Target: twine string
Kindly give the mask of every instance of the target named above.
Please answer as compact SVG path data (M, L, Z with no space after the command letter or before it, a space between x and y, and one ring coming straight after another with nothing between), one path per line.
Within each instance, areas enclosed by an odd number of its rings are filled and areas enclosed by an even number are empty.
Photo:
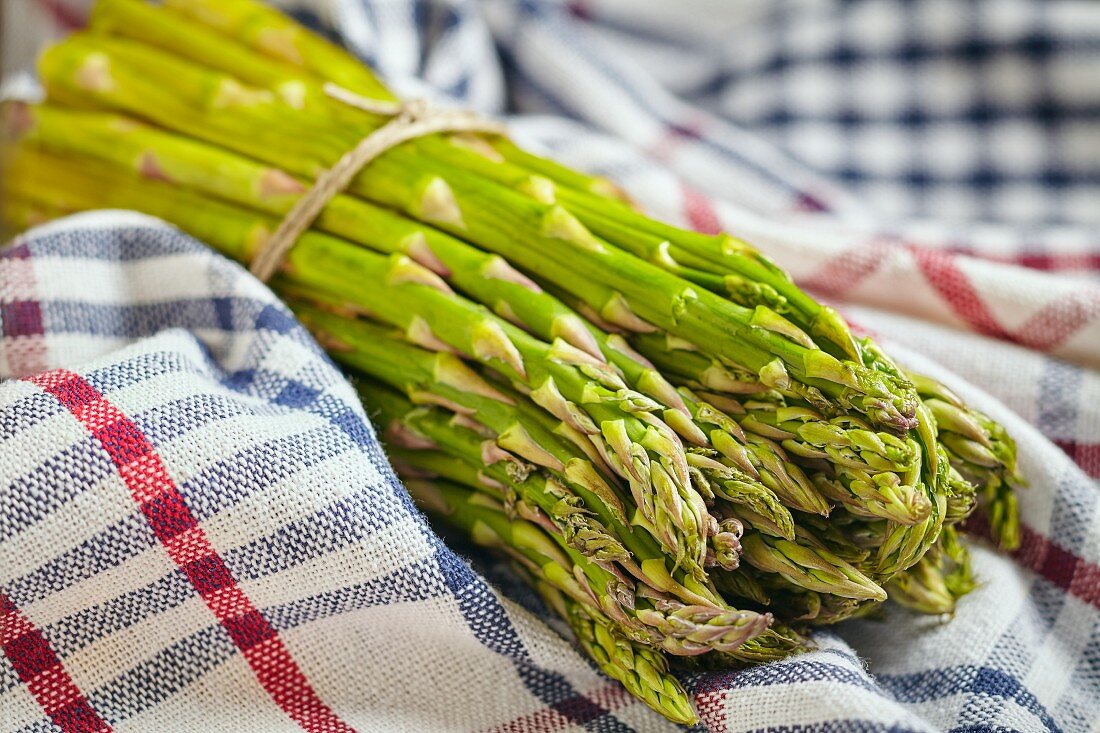
M249 268L253 275L265 283L280 268L293 245L312 224L332 198L345 190L355 176L369 163L393 147L419 137L441 132L473 132L502 135L506 129L501 123L483 118L471 111L439 109L431 106L423 99L395 102L367 98L333 84L324 84L324 93L339 101L369 113L392 117L387 123L367 135L333 166L318 177L314 184L296 203L282 220L276 230L253 257Z

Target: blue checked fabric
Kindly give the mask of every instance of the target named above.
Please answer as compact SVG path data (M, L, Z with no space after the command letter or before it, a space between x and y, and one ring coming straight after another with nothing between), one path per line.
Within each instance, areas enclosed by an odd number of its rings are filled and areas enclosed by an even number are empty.
M949 624L890 608L886 622L856 621L816 634L817 652L754 669L684 677L707 731L1091 731L1100 726L1100 283L1100 84L1100 7L1085 1L856 2L592 0L567 4L547 1L301 0L284 5L376 65L401 91L508 115L514 136L571 164L613 175L651 212L702 231L727 229L756 243L910 366L940 379L1010 429L1032 486L1021 497L1024 544L1009 558L974 540L975 565L982 582ZM672 727L592 669L538 602L503 567L462 546L444 544L408 502L350 386L273 295L239 268L159 222L124 212L101 212L40 227L0 251L0 674L0 729L7 731L663 731ZM15 0L22 47L78 23L87 2Z

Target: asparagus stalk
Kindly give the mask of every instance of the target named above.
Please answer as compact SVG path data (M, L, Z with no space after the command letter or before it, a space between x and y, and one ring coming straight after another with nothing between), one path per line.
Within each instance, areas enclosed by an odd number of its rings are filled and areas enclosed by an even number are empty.
M719 652L691 658L702 669L720 669L738 665L742 663L762 663L776 661L788 657L792 654L812 647L804 638L790 627L775 623L759 635L749 640L733 652Z
M977 487L958 472L954 465L950 465L948 471L948 481L949 493L947 497L947 506L944 521L945 525L954 525L968 518L977 506ZM951 457L948 451L947 457L950 462Z
M947 498L941 494L933 497L935 502L932 513L926 520L914 525L906 525L891 521L887 522L883 540L873 566L872 573L878 578L886 580L916 564L939 537L946 511Z
M758 375L723 363L717 359L705 355L691 342L673 337L666 332L634 333L630 340L640 353L666 373L694 390L715 392L738 396L767 393L771 388L761 382Z
M525 197L493 182L433 161L425 180L425 160L398 146L377 160L353 182L354 191L473 241L534 271L546 258L591 266L594 278L620 295L617 310L629 309L658 326L705 344L723 358L747 367L775 385L798 393L833 410L856 409L882 425L903 431L917 426L915 397L903 379L830 356L799 335L801 331L762 305L753 310L737 306L595 238L564 208ZM76 39L55 47L44 55L40 70L52 93L145 114L166 125L281 164L307 176L334 162L343 146L328 146L322 133L273 95L250 89L227 77L144 47L102 41L92 44ZM278 151L266 139L245 141L237 128L245 122L258 125L277 116L281 123L268 132L299 131L292 142L286 134ZM143 93L156 91L156 81L176 87L168 102L175 110L150 105ZM212 102L233 107L234 115L210 115L205 108ZM293 151L294 144L313 148L312 162ZM608 302L588 303L606 311ZM555 284L568 289L568 281Z
M618 561L640 579L645 580L644 572L635 565L620 536L626 536L629 545L657 557L654 546L637 537L626 523L625 509L619 496L588 461L536 425L525 425L516 415L501 421L492 408L481 412L479 421L459 413L448 415L440 410L418 406L380 386L371 385L371 389L360 389L366 406L375 411L385 429L384 434L397 451L403 445L420 448L403 453L405 460L422 468L424 456L432 452L419 447L425 443L459 459L471 470L461 474L460 467L452 463L443 475L472 487L491 490L502 497L515 495L533 509L543 511L577 550L599 561ZM522 456L526 453L562 467L544 476ZM494 431L501 423L507 425L502 430ZM535 436L545 442L538 444Z
M166 45L158 37L159 45L237 76L250 83L265 86L279 83L290 68L318 83L330 82L373 100L393 100L393 94L387 90L380 91L378 77L362 78L364 68L360 61L336 48L331 47L316 55L311 52L318 44L329 45L315 36L309 41L299 40L293 51L287 52L288 42L284 40L280 49L271 49L261 40L266 37L286 35L286 19L257 3L246 0L235 0L233 10L227 10L221 3L205 1L199 4L186 1L165 3L168 9L175 11L172 24L180 28L172 42ZM524 170L563 186L614 199L624 199L622 192L607 179L586 175L520 149L505 138L485 141L458 136L452 140L461 147L469 147L495 160L507 161ZM247 76L248 67L215 53L195 57L194 53L208 50L194 48L202 44L195 42L194 23L201 23L220 34L221 44L212 44L216 49L228 44L250 49L279 63L279 71L273 75L270 65L266 76ZM153 36L130 15L120 21L107 23L115 31L145 40ZM242 15L248 17L249 33L239 33ZM296 41L311 35L308 30L295 28ZM112 16L111 8L104 15Z
M314 73L323 74L350 90L375 99L393 99L392 95L370 69L349 53L311 32L278 11L262 3L245 0L166 0L165 5L181 14L195 18L215 28L227 37L243 41L271 58L302 67Z
M947 387L924 375L910 374L921 397L935 418L941 443L956 474L955 486L962 485L959 481L972 483L979 488L982 503L989 515L993 538L1003 550L1012 550L1019 546L1019 511L1015 491L1025 485L1016 465L1016 445L1003 427L983 414L969 407ZM965 507L968 496L964 487L960 492Z
M32 184L38 191L49 191L51 196L63 195L66 186L72 186L80 180L81 170L61 171L40 160L29 166L28 175L16 175L13 180L26 184ZM226 232L238 231L243 233L236 238L246 237L255 230L255 225L246 220L244 224L238 223L235 228L220 226L216 216L220 210L216 205L205 205L194 208L194 212L203 211L203 217L186 217L191 227L202 221L207 227L199 233L216 243L233 251L247 250L247 244L236 243L227 245L225 238ZM454 383L462 385L466 390L451 390L429 397L424 389L415 391L420 397L450 404L458 404L461 399L468 405L476 404L478 395L490 391L484 384L478 384L459 370L455 361L451 361L449 371L448 378ZM497 429L511 438L522 441L518 450L524 457L536 460L551 460L542 456L542 451L553 442L544 435L540 441L528 441L528 436L536 430L532 427L521 431L509 430L509 425L498 423ZM667 578L659 576L656 586L697 602L701 595L706 593L696 584L691 592L685 589L686 579L681 583L674 583ZM374 357L358 364L375 370L375 376L385 377L377 371L385 366L387 356L399 352L399 345L392 341L377 352ZM101 181L92 181L92 185L87 187L93 197L109 191L112 197L126 194L126 187L118 180L106 187ZM331 244L323 235L313 235L302 239L302 251L310 254L314 243ZM172 198L172 206L166 206L158 213L181 215L190 211L180 206L182 198L178 196ZM404 361L405 367L395 366L388 373L395 379L408 378L408 362ZM499 401L480 395L479 417L488 414L485 404ZM55 180L36 183L35 178L50 170L58 174ZM377 334L371 334L360 340L364 344L381 344L384 339ZM425 355L436 361L447 358L446 354L431 354L421 351ZM588 491L599 496L601 490L590 486ZM646 571L653 575L658 569L647 566ZM140 190L148 194L151 186L142 186ZM338 349L337 356L347 357L346 353ZM85 175L91 167L86 164L82 168ZM444 390L440 386L435 385L436 393ZM508 446L514 448L517 444L511 441ZM117 205L118 198L110 198ZM370 328L363 324L358 324L364 328ZM331 346L333 341L325 339ZM433 365L432 374L437 373ZM416 348L408 345L407 350Z
M705 606L689 606L641 589L632 589L618 578L562 543L560 537L546 534L539 526L521 519L509 520L502 505L488 497L445 482L408 481L406 485L419 504L429 511L465 531L479 544L504 550L520 560L527 569L575 600L606 616L626 635L636 641L656 646L671 654L692 656L712 650L733 652L748 640L762 633L771 622L771 615Z
M3 216L3 221L0 221L0 238L6 239L20 232L72 212L68 209L48 203L40 202L31 198L11 192L4 192L5 195L0 195L0 212Z
M411 479L441 479L489 494L503 504L510 518L519 517L540 525L551 532L559 532L573 548L614 574L623 575L612 562L624 564L634 562L619 540L607 532L585 507L582 500L555 478L525 466L520 462L515 463L499 460L489 465L476 464L468 455L453 454L429 447L430 437L421 437L420 430L433 431L436 422L455 429L446 418L436 418L438 411L427 408L416 408L401 421L389 422L386 428L387 453L400 475ZM413 449L406 447L410 429L419 440ZM633 576L643 582L650 582L639 569Z
M399 327L412 339L433 348L450 348L487 365L531 390L532 398L546 410L590 438L618 474L628 481L646 518L661 529L661 537L674 555L701 578L706 549L706 535L711 525L703 501L689 484L686 459L678 437L660 418L644 414L654 406L652 401L626 388L617 374L605 364L561 341L546 345L505 321L454 295L435 274L404 257L389 260L331 237L309 232L287 261L296 281L336 296ZM164 213L177 221L183 212L170 204ZM361 289L359 277L382 284L378 288ZM120 181L115 197L125 197L125 181ZM237 245L233 253L239 256L242 248ZM253 232L265 223L249 227Z
M365 113L351 111L324 93L322 87L306 74L298 72L288 63L260 53L233 40L207 25L193 20L166 5L156 6L141 0L99 0L92 10L88 28L96 33L113 35L156 46L209 67L231 72L248 83L269 89L294 108L322 111L329 114L345 114L345 120L361 119ZM383 99L393 100L387 92ZM381 88L378 84L374 93L378 93Z
M742 540L745 561L759 569L780 575L795 585L813 591L859 600L885 601L887 594L876 583L851 565L827 550L772 537L762 533L750 532Z
M945 527L940 541L913 567L895 576L888 586L890 598L900 604L918 612L933 615L953 614L960 598L973 590L977 586L972 574L968 550L960 543L954 528Z
M454 435L462 426L436 408L417 407L382 387L371 385L361 391L365 403L384 423L389 452L409 477L438 476L490 494L516 510L508 513L546 525L541 516L547 516L570 546L622 580L626 578L609 563L617 562L638 582L694 605L722 607L722 602L714 591L700 586L679 572L669 572L659 548L651 540L612 521L607 524L619 535L612 538L600 523L599 513L588 509L583 500L583 490L538 470L529 470L511 458L492 456L495 460L488 465L475 446L458 444L461 438ZM624 559L619 547L629 548L630 556Z
M678 265L677 260L693 263L698 282L716 290L724 290L740 302L751 307L763 304L799 314L812 332L833 345L837 352L858 361L865 358L846 324L837 313L814 302L795 286L785 274L748 245L727 235L712 237L684 231L645 218L625 206L609 205L607 186L591 179L577 178L575 173L535 156L525 155L504 139L494 145L503 157L520 161L520 167L566 185L561 193L569 210L597 234L629 250L635 245L648 252L663 250L664 254L650 256L654 260L682 273L693 268ZM269 33L278 33L286 21L246 0L235 0L235 11L215 10L186 3L169 3L218 29L227 37L238 38L239 16L245 15ZM333 59L331 48L315 59L307 52L279 54L280 58L314 74L317 78L335 81L353 74L358 62L346 55ZM269 52L254 36L245 35L244 42L260 52ZM216 67L241 76L244 68L222 64ZM263 78L245 77L251 83L264 83Z
M381 252L404 252L480 302L495 304L494 311L546 340L558 338L616 366L630 386L663 404L663 418L684 438L704 448L714 448L742 466L755 479L757 471L747 457L749 449L741 445L746 439L735 423L692 396L676 392L654 367L619 338L603 333L510 266L499 256L489 255L445 234L347 196L336 196L316 223L319 229L348 238ZM66 153L86 153L160 180L191 187L275 214L286 214L304 187L279 169L263 166L231 153L156 130L122 117L44 107L26 110L22 141ZM827 506L800 476L792 478L781 471L780 481L798 500L792 505L805 511L826 512ZM765 457L759 460L777 466L781 463ZM758 442L751 452L762 450Z
M618 681L633 695L670 720L683 725L694 725L699 719L691 706L690 699L677 679L669 673L667 659L659 652L636 641L621 633L610 623L591 609L577 602L548 583L536 580L535 585L549 606L557 611L569 624L580 646L605 674Z
M890 552L898 551L900 557L907 558L902 560L897 561L898 568L910 560L924 543L929 543L934 539L934 535L927 533L920 535L921 541L914 545L908 544L899 539L892 540L891 543L884 542L882 547L889 547L883 550L883 554L887 554ZM63 186L58 185L52 188L55 192L59 189L64 190ZM248 231L253 231L255 227L252 226L244 228ZM124 187L112 187L112 190L123 190ZM47 189L44 185L42 189ZM100 186L97 188L104 188Z
M814 484L823 495L842 503L852 511L869 516L890 518L905 524L912 524L927 518L932 508L921 485L921 448L913 438L902 439L888 433L872 431L867 423L855 417L840 417L829 420L811 408L756 400L744 403L745 414L738 422L747 431L776 441L797 460L807 465L824 465L833 475L819 472L814 475Z
M784 581L778 583L774 580L775 576L766 576L765 584L774 599L774 604L788 609L789 617L800 623L816 626L829 625L868 613L879 606L877 601L863 601L825 594L790 586Z

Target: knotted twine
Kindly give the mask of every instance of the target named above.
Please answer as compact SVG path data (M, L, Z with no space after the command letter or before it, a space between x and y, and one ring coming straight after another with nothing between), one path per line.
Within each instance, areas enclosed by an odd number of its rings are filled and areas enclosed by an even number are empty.
M298 239L312 224L332 198L345 190L355 176L370 162L395 146L419 137L441 132L474 132L503 135L505 128L501 123L483 118L471 111L437 109L420 99L403 102L393 102L366 98L333 84L324 84L324 92L334 99L372 114L392 117L387 123L367 135L332 167L319 176L312 187L302 196L285 216L274 233L255 255L250 264L250 273L265 282L280 268L288 253Z

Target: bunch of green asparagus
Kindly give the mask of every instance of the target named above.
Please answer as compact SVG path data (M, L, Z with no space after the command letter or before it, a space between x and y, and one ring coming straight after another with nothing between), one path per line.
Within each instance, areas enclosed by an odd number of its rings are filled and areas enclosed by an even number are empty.
M814 301L756 249L730 235L702 235L646 218L613 185L521 150L503 136L440 133L395 146L360 172L298 240L272 284L335 357L361 379L361 394L414 498L431 514L512 558L574 630L579 644L605 672L673 721L692 722L696 715L667 662L714 665L774 660L806 647L805 628L867 613L888 598L924 613L947 614L975 582L956 526L981 503L1001 547L1018 543L1016 447L1002 428L931 379L905 372L869 339L856 336L837 312ZM39 65L46 102L5 105L5 222L16 229L74 211L106 207L137 209L163 217L235 259L248 263L315 179L388 118L347 102L348 97L394 102L393 94L359 61L256 0L100 0L89 29L46 50Z

